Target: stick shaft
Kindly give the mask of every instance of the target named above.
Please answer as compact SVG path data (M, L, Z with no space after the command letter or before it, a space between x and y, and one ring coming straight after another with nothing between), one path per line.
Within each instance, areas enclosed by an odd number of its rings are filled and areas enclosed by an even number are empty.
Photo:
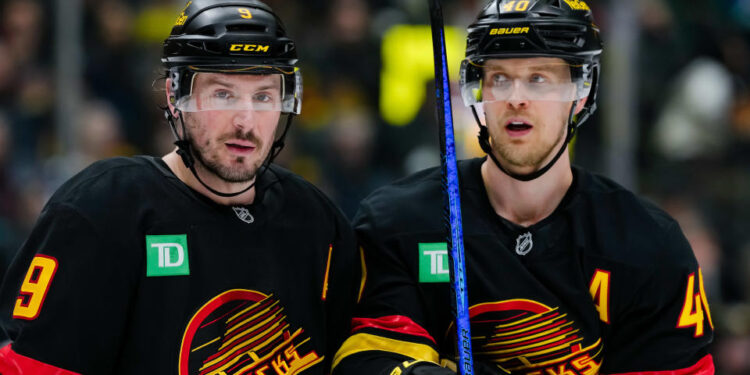
M454 136L449 76L448 72L442 12L438 0L429 0L435 70L436 101L439 130L443 187L447 197L446 214L449 232L448 239L449 255L452 264L451 271L451 278L454 295L459 362L457 366L461 375L473 375L473 365L467 291L465 277L464 249L458 174L456 162L455 140Z

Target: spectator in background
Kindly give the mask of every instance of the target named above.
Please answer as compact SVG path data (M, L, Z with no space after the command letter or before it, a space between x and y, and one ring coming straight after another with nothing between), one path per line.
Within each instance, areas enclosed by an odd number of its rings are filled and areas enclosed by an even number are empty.
M76 146L70 153L54 156L44 162L43 171L43 180L46 192L49 197L62 183L96 161L117 156L134 156L134 150L124 140L122 133L122 121L117 112L111 105L103 101L90 101L85 104L79 120L75 127Z
M56 135L52 126L51 116L54 103L54 92L51 85L52 79L48 65L52 48L43 48L49 22L41 2L34 0L9 0L2 5L0 25L0 44L4 45L0 50L6 57L0 57L0 67L0 103L4 108L13 128L13 140L14 146L13 165L29 167L34 165L39 155L54 152ZM12 75L3 79L2 66L10 67ZM3 95L3 89L10 89L13 94Z
M153 125L147 119L147 111L154 106L145 105L138 77L142 75L142 56L138 53L133 38L134 15L130 3L122 0L105 0L91 3L92 21L90 27L93 31L87 41L88 49L85 77L91 97L109 102L124 126L120 128L123 138L140 150L147 150Z
M11 134L11 129L4 114L0 113L0 280L19 244L17 239L15 226L18 221L18 209L17 207L19 196L18 192L11 175L10 156L12 151Z
M337 110L330 127L327 130L329 147L323 166L325 173L325 180L330 184L329 191L344 212L349 218L353 217L361 200L370 192L392 180L393 176L374 160L375 142L376 138L374 117L363 107L342 107Z
M27 66L37 64L41 59L40 52L49 53L48 49L43 50L39 48L46 29L43 15L45 12L40 2L36 0L9 0L4 3L2 21L0 24L2 29L2 37L8 44L11 56L17 66Z

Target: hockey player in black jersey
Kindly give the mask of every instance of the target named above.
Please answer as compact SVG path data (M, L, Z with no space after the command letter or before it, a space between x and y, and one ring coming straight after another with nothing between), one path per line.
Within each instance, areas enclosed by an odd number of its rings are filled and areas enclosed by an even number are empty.
M459 162L466 273L475 373L482 374L570 375L619 374L679 375L715 373L712 358L706 349L712 339L713 327L700 270L691 249L677 223L663 211L611 181L570 165L567 146L576 129L595 110L601 43L587 3L579 0L491 1L468 29L466 55L459 78L464 102L474 110L480 127L479 142L489 157ZM335 355L334 375L386 374L455 375L456 343L444 225L440 169L429 169L379 189L362 202L354 223L363 254L363 278L351 335Z
M359 268L353 231L341 213L320 191L299 177L270 163L283 145L284 134L301 105L301 81L294 42L288 36L279 19L268 6L256 0L188 1L163 46L168 106L165 114L177 139L177 149L163 157L116 158L95 163L65 183L47 203L35 227L7 273L0 294L0 323L13 342L0 350L0 374L87 374L261 374L266 375L327 374L334 354L346 336L357 291Z

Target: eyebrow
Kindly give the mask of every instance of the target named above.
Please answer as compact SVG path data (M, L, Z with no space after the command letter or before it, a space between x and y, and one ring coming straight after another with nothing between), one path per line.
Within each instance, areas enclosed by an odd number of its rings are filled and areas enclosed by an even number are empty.
M555 69L559 66L565 65L563 64L543 64L545 65L534 66L532 71L538 71L551 72L564 71L564 69L560 70L561 69Z
M280 87L275 85L263 85L265 86L258 87L257 90L274 90L272 89L280 90Z
M220 78L213 76L212 77L208 77L206 84L208 85L215 84L220 85L231 88L234 88L235 85L230 82L223 80Z
M206 84L209 85L215 84L230 88L235 88L236 85L228 81L222 79L218 77L208 77ZM273 89L280 90L280 88L273 84L265 84L255 89L257 90L266 90Z

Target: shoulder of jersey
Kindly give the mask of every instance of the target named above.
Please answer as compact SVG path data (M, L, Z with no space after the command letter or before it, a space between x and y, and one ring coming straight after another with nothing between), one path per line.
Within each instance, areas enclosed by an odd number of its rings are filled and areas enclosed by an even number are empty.
M441 171L438 166L420 171L377 189L362 201L358 212L355 218L355 225L361 220L369 220L376 223L376 227L382 230L396 229L400 232L415 230L429 230L434 227L441 225L444 205L441 181Z
M276 164L271 164L270 171L282 186L288 199L292 199L300 204L309 204L314 202L320 204L327 209L331 210L344 217L337 205L324 193L316 186L302 177Z
M111 212L119 208L126 210L150 197L155 198L159 192L159 187L164 185L163 175L151 163L147 157L116 157L95 162L65 182L54 194L51 198L49 204L67 204L75 206L84 211L90 208L95 210L100 207L108 208Z
M577 198L571 205L570 209L579 222L574 224L573 230L593 230L594 233L587 233L583 236L593 243L586 247L599 253L598 255L623 263L645 267L660 265L681 265L690 263L693 256L677 222L668 214L653 203L635 194L608 178L587 172L579 172L582 187Z

